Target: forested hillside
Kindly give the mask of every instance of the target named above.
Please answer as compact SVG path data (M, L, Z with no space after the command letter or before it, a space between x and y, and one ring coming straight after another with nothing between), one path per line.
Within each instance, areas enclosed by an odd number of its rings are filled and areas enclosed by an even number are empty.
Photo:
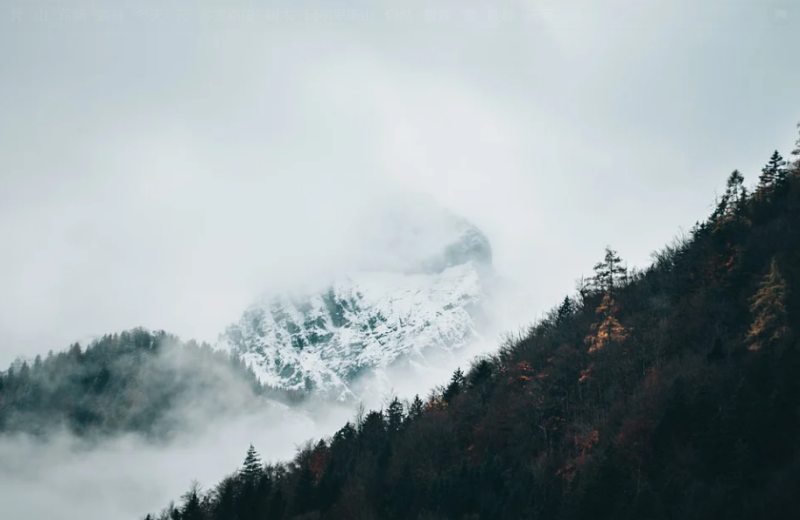
M286 400L301 399L300 395L263 387L238 358L192 341L184 342L164 332L151 333L141 328L100 338L84 349L76 342L67 352L48 355L44 360L38 355L30 366L27 362L15 363L4 373L0 373L0 434L25 433L42 436L64 430L86 437L131 432L155 438L162 438L185 427L189 419L201 419L203 414L233 412L252 404L259 398Z
M182 520L375 519L477 520L546 519L746 519L791 517L800 510L798 440L800 433L800 232L800 163L785 164L777 151L761 173L755 190L746 190L741 173L733 172L712 216L654 256L654 264L642 271L628 272L615 252L609 249L591 277L527 333L503 346L496 355L476 361L466 373L457 370L449 384L412 403L393 402L387 409L362 414L330 438L308 445L290 463L262 466L252 448L242 469L205 492L195 485L179 503L150 518Z

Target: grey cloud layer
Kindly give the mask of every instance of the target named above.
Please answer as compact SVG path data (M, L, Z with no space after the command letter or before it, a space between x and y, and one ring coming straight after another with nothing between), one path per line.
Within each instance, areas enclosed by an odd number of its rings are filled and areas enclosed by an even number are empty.
M476 22L465 21L462 2L334 3L331 8L372 9L373 21L307 20L304 12L316 4L230 4L225 9L254 9L256 21L199 19L203 6L177 1L159 4L164 22L146 19L150 7L106 2L70 6L92 12L120 8L123 20L82 24L75 20L35 22L35 4L11 4L3 23L0 98L0 235L5 253L0 260L0 365L21 353L42 352L82 336L140 325L211 339L261 289L345 269L364 253L357 250L358 223L379 211L381 197L401 189L422 191L482 227L492 240L497 268L519 281L531 296L525 310L541 311L571 289L574 277L588 270L606 242L614 244L633 265L646 263L649 252L703 215L727 172L737 166L752 176L795 121L800 73L790 66L798 41L800 13L780 3L581 1L560 2L498 2L500 21L493 21L478 8ZM295 21L269 21L265 14L290 5ZM412 22L385 21L387 10L410 10ZM452 20L426 21L426 9L435 8ZM199 17L187 23L169 15L187 11ZM502 9L515 15L503 22Z

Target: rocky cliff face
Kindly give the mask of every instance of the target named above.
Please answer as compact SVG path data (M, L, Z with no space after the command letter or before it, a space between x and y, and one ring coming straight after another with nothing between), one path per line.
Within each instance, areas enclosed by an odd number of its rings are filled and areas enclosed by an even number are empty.
M447 214L440 221L403 226L391 237L382 237L385 249L399 252L385 267L379 265L340 277L321 290L302 294L283 294L264 297L250 306L237 323L230 326L222 336L222 343L240 354L262 382L283 388L313 391L338 400L346 400L358 397L355 383L362 374L378 375L389 366L402 361L425 365L430 357L448 353L463 347L480 337L481 323L487 309L487 285L492 277L491 248L485 235L472 224Z

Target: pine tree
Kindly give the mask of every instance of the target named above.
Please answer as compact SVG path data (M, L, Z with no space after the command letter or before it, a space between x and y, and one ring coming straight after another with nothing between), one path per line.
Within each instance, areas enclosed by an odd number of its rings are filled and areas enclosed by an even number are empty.
M624 266L623 268L621 259L616 252L609 247L606 247L604 260L598 263L594 266L595 276L591 279L593 287L596 291L605 292L613 292L614 288L620 285L628 270Z
M407 418L408 421L412 421L418 418L422 415L424 408L424 404L418 394L417 394L409 407L409 412Z
M759 188L769 188L775 184L785 163L785 162L780 154L776 149L772 155L767 165L762 168L762 172L759 178Z
M560 326L575 313L575 307L571 299L567 296L558 308L556 315L556 326Z
M733 220L735 216L741 209L747 198L747 191L743 184L744 182L744 177L738 170L734 170L727 179L725 192L717 204L717 206L709 219L714 226L714 230L719 230L728 222Z
M757 193L763 195L770 192L774 187L782 184L785 179L785 171L784 167L786 163L778 151L776 150L772 155L767 165L765 165L759 178L759 184Z
M387 415L388 429L391 435L398 433L401 428L404 418L404 411L402 403L397 399L399 398L395 397L390 403L387 409Z
M760 285L759 289L751 301L751 311L754 316L754 320L748 332L747 339L750 350L756 351L782 340L788 332L786 303L787 299L787 287L786 282L779 271L776 260L772 258L770 270Z
M77 342L70 346L68 353L69 357L74 359L76 360L80 360L82 356L81 345Z
M262 474L262 466L260 458L252 444L251 444L248 449L241 473L245 481L249 483L255 482Z
M460 368L457 368L453 375L449 384L443 393L442 398L444 402L449 403L459 394L464 384L465 379L463 373Z
M732 206L731 210L736 210L745 199L746 191L743 184L745 179L739 170L734 170L730 175L727 181L726 188L726 195L728 198L729 202Z
M492 377L493 370L492 365L488 359L480 359L475 362L467 376L467 385L472 388L479 386Z

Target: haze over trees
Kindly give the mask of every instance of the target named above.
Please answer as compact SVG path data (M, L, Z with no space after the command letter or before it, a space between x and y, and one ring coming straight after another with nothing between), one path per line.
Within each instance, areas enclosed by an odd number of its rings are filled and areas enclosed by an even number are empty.
M291 462L261 465L252 446L241 469L205 492L194 484L178 505L173 504L147 520L412 519L436 520L581 519L743 519L788 517L799 510L800 356L797 334L800 318L800 160L787 164L773 153L752 194L745 187L742 173L734 170L711 216L655 255L652 265L641 271L627 271L618 255L609 247L591 279L524 334L502 346L495 355L476 360L466 372L458 370L446 385L411 403L391 402L386 409L361 413L328 439L306 443ZM793 155L800 157L800 139Z
M123 333L104 336L84 348L75 342L66 352L50 353L43 359L38 355L31 365L26 361L16 363L0 376L0 434L25 433L41 437L63 430L85 438L131 433L162 439L188 426L188 418L233 413L267 398L290 402L301 400L301 394L264 387L239 358L192 341L183 342L168 333L135 329Z

